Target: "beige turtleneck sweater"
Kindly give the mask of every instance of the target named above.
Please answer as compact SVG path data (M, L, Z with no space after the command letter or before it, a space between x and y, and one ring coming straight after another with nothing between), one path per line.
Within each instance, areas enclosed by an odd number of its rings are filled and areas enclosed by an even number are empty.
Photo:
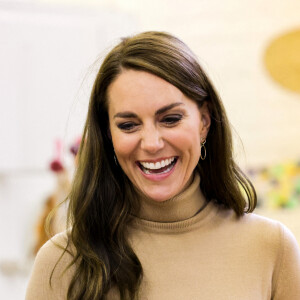
M196 175L194 180L188 189L173 199L160 203L147 199L141 199L141 212L135 219L130 229L130 239L133 248L142 263L144 274L139 296L143 300L264 300L300 300L300 252L298 244L288 229L279 223L253 214L248 214L238 219L233 211L222 209L213 202L207 204L199 188L200 177ZM74 271L74 266L61 276L61 273L70 261L70 254L65 254L53 274L53 288L49 288L49 278L54 266L63 251L49 240L38 253L27 290L26 300L61 300L66 299L67 288ZM66 234L62 233L52 239L62 245L66 245ZM118 298L116 291L112 290L107 296L108 300Z

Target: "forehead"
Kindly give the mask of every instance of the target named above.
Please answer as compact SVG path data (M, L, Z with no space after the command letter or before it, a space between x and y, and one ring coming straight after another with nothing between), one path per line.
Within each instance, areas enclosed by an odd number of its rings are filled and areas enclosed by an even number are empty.
M113 114L123 110L138 110L145 111L154 110L162 106L170 104L179 101L184 102L186 98L180 90L168 82L157 76L143 71L129 70L125 70L112 82L108 89L108 106L109 114Z

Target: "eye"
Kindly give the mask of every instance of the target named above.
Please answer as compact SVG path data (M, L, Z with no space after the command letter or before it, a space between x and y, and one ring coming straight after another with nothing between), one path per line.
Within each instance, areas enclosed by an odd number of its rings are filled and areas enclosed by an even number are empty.
M179 114L171 114L173 115L168 115L164 117L161 121L163 123L169 126L175 125L182 120L183 116Z
M117 127L123 131L127 132L131 132L135 130L138 125L136 123L132 122L126 122L118 124L117 123Z

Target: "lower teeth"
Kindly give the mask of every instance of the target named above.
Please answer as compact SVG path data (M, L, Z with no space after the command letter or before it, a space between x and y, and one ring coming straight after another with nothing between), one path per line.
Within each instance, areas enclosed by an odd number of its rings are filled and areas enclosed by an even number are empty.
M167 169L163 171L158 173L152 172L148 169L144 168L143 167L143 172L146 174L163 174L168 172L172 169L175 164L176 163L172 163Z

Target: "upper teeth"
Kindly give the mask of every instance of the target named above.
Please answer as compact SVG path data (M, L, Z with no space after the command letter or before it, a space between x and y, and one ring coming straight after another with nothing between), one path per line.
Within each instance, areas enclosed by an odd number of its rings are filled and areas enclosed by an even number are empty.
M154 163L144 162L140 162L140 163L144 168L151 169L159 169L161 168L169 165L174 161L175 157L171 157L173 158L166 159L159 162Z

